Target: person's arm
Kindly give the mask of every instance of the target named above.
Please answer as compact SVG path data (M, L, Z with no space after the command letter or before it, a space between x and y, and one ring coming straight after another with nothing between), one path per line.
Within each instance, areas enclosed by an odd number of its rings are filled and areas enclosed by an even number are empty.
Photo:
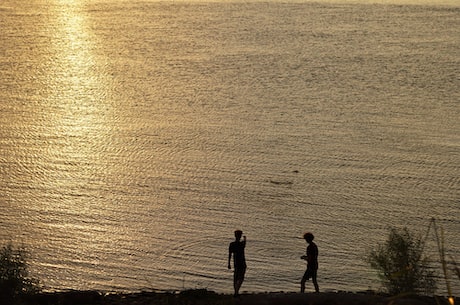
M231 247L229 247L228 263L228 269L231 269L231 255L232 257Z

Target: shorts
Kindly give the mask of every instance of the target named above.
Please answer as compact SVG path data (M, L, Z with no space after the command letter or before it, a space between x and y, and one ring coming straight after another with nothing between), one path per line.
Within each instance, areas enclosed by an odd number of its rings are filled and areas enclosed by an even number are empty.
M311 278L316 278L317 276L317 269L315 268L307 268L307 269L304 274L302 280L305 281L309 280Z
M240 281L242 282L244 280L246 269L245 267L241 268L235 268L234 271L234 281Z

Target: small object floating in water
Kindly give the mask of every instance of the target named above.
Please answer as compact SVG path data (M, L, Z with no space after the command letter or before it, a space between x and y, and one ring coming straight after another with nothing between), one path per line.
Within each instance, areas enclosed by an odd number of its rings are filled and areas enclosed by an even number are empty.
M278 185L292 185L293 183L294 182L288 181L278 181L270 180L270 183Z

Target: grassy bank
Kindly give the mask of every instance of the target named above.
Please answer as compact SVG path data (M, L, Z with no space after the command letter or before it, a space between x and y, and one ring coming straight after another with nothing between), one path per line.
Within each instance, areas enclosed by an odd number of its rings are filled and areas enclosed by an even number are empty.
M443 297L411 296L392 296L379 294L367 293L330 292L318 293L308 293L304 294L296 293L271 293L243 294L239 298L235 298L231 295L221 294L206 290L188 290L178 293L165 293L147 292L116 294L104 294L94 291L74 291L47 293L41 293L18 300L17 304L26 305L147 305L250 305L449 305L448 299Z

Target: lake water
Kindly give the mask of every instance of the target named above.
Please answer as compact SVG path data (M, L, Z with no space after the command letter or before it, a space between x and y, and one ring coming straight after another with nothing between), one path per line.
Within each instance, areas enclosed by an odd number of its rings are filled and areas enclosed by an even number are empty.
M444 230L448 257L460 263L460 83L459 78L460 6L271 2L164 2L109 0L84 1L46 0L21 1L3 0L0 4L0 241L24 245L31 254L31 271L48 290L73 289L96 289L105 291L172 290L199 288L232 293L232 271L227 270L227 251L235 229L242 228L247 238L248 273L242 291L298 291L305 264L299 259L307 247L301 237L305 231L313 231L320 253L319 285L322 291L380 289L377 277L363 260L367 251L387 238L389 226L405 227L425 235L432 216ZM434 234L428 236L427 253L440 273ZM460 294L459 281L452 276L453 290ZM441 280L438 293L446 292Z

